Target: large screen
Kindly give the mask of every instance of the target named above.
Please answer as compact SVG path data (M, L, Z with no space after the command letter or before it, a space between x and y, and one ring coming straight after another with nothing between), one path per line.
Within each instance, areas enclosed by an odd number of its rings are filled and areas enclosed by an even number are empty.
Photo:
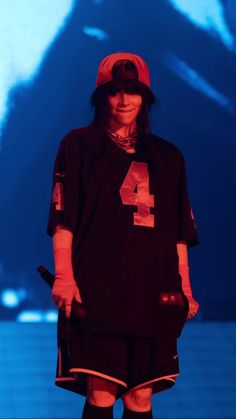
M36 269L41 263L53 273L52 242L46 231L51 191L53 164L60 140L70 129L88 125L92 119L90 97L94 89L98 64L104 56L113 52L126 51L140 54L147 62L150 68L152 89L157 98L157 104L153 107L150 117L153 133L175 144L184 154L187 168L189 193L199 234L200 246L189 250L190 276L194 295L201 305L197 320L227 320L236 318L234 296L236 291L234 261L235 208L236 124L236 50L235 46L236 28L236 5L234 0L129 0L101 0L93 1L53 0L49 1L13 0L9 2L0 1L0 187L1 193L0 216L0 277L1 285L0 304L1 318L19 321L56 321L57 312L52 300L49 287L43 281Z

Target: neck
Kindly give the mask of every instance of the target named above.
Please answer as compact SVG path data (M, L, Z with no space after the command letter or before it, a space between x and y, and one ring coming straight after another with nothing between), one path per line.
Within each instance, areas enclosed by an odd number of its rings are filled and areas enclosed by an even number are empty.
M136 121L134 121L130 124L129 125L125 125L121 126L117 124L112 121L110 121L109 126L109 128L113 130L118 134L123 137L127 137L136 132L137 124L136 126Z

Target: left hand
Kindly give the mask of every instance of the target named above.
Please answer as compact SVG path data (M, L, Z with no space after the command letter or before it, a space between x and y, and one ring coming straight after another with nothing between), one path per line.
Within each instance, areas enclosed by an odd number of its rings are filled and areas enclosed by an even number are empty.
M189 306L189 310L187 318L188 319L195 317L198 311L200 306L199 307L199 303L191 296L186 297L188 298Z

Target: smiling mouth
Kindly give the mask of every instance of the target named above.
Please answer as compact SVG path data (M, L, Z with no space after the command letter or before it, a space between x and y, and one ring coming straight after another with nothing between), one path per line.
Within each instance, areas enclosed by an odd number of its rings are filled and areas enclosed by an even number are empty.
M121 109L117 109L118 112L127 113L131 112L132 110L133 112L133 109L127 110Z

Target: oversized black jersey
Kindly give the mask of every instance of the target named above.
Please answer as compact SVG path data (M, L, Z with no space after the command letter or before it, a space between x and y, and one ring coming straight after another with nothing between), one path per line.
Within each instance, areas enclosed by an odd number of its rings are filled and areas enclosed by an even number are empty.
M194 217L189 198L184 157L179 149L171 143L157 136L147 135L142 143L145 147L138 147L136 153L130 154L118 147L106 134L92 126L73 130L61 140L54 165L52 192L47 230L49 237L53 235L55 226L61 224L73 233L72 256L74 276L81 294L81 298L87 309L87 317L78 320L77 326L81 329L102 333L113 333L130 334L142 336L175 335L179 336L188 313L188 302L182 291L178 265L177 242L186 241L188 248L199 243Z

